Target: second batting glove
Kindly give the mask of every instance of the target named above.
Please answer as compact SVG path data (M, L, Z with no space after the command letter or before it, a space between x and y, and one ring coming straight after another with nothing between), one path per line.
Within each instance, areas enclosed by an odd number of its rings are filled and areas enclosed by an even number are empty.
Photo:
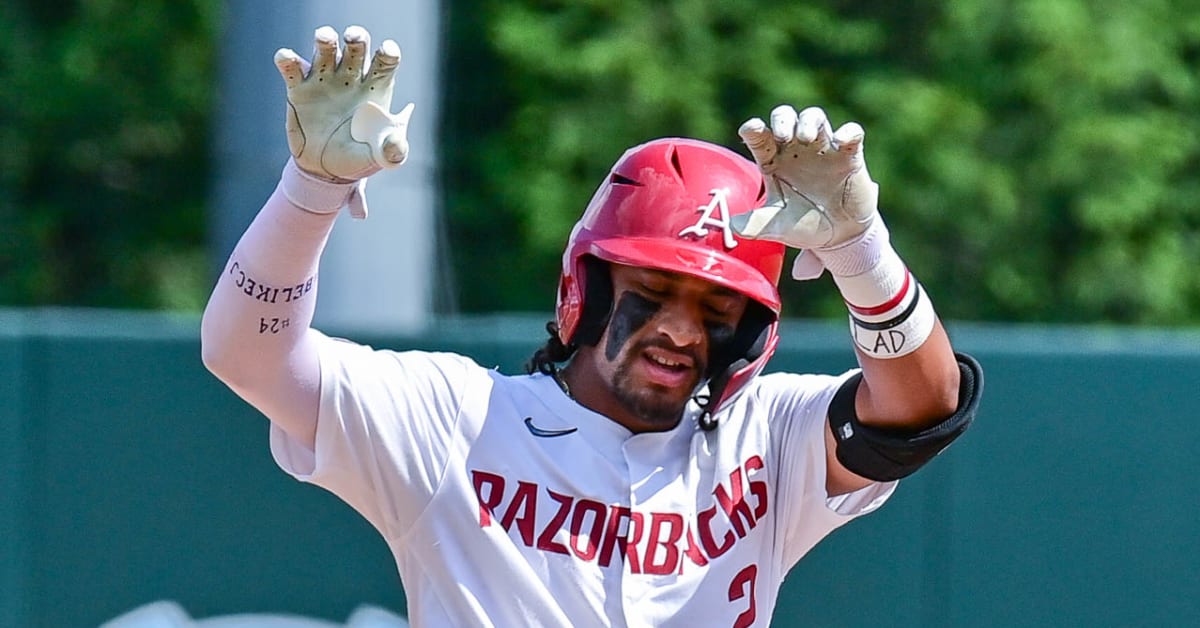
M742 124L739 133L764 175L768 189L768 202L764 207L733 217L733 228L743 236L780 242L803 251L792 269L796 279L816 278L823 270L820 253L843 245L864 233L877 218L878 185L869 177L863 153L864 130L857 122L846 123L834 132L824 110L812 106L798 113L790 105L781 105L772 111L769 126L757 117Z
M315 30L314 55L311 63L286 47L275 52L275 63L286 84L288 105L286 125L289 148L295 165L302 173L331 184L357 183L349 199L352 213L364 218L366 211L363 187L366 178L382 169L398 167L408 158L407 128L414 106L411 102L396 114L390 113L394 87L394 75L400 60L400 49L392 39L385 40L374 53L369 67L365 67L371 37L363 27L349 26L344 33L345 49L340 48L337 33L328 25Z

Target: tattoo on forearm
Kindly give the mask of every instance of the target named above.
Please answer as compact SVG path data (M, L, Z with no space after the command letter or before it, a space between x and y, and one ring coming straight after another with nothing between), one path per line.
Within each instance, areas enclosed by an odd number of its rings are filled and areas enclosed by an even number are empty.
M292 286L282 287L275 287L264 284L252 278L240 267L239 263L235 261L229 266L229 274L233 279L234 285L241 289L244 294L262 302L271 304L280 303L288 303L298 300L313 289L314 277L310 276L302 282Z

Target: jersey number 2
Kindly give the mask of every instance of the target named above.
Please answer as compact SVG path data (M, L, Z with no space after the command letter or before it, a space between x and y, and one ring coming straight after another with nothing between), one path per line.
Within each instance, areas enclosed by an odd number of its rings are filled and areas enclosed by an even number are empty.
M737 616L732 628L746 628L752 625L756 618L755 586L757 573L757 565L750 565L738 572L732 580L728 591L729 601L733 602L744 597L748 598L749 603L748 608Z

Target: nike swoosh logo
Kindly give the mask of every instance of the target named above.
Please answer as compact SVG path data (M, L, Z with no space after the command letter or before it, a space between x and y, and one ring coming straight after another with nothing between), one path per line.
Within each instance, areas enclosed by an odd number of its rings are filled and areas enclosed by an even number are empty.
M533 436L544 438L550 438L564 436L576 432L578 428L572 427L573 428L555 430L543 429L533 425L533 417L526 417L524 421L525 425Z

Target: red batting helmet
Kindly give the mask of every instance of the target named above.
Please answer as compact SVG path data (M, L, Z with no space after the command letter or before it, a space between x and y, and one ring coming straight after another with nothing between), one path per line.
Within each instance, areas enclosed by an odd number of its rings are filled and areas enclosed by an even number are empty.
M739 238L730 227L730 217L760 207L767 200L762 176L756 164L724 147L693 139L667 138L654 140L627 150L617 161L573 229L563 256L557 307L559 335L562 342L592 344L598 340L613 300L607 280L602 291L589 284L587 257L594 257L608 262L650 268L689 275L737 291L762 307L747 312L737 332L743 339L736 353L714 361L709 380L710 396L705 408L711 416L762 370L776 347L780 299L777 287L786 249L779 243Z

